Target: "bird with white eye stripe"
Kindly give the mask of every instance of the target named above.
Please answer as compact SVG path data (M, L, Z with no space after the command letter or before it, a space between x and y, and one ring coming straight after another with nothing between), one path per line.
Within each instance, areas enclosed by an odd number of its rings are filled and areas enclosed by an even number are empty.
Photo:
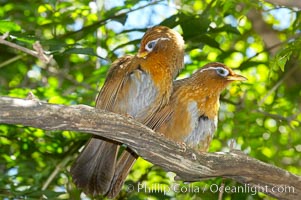
M246 78L233 72L230 68L223 64L215 62L216 63L209 63L194 73L191 77L174 82L174 91L168 104L166 105L154 116L149 124L156 131L177 142L184 143L198 151L207 151L217 126L218 119L219 101L220 94L232 81L242 81L247 80Z
M179 71L183 67L184 53L184 41L180 34L173 30L163 26L156 26L148 30L144 35L137 55L121 57L113 63L109 71L105 82L96 100L96 108L105 110L132 117L143 124L148 125L148 123L159 109L168 103L172 92L173 85L173 81ZM127 176L132 165L138 156L129 149L125 149L117 160L117 155L120 149L121 144L114 142L95 136L93 136L88 142L83 150L71 168L71 174L76 185L86 193L94 196L100 194L113 198L119 193L124 181ZM112 134L114 134L114 127L112 127Z

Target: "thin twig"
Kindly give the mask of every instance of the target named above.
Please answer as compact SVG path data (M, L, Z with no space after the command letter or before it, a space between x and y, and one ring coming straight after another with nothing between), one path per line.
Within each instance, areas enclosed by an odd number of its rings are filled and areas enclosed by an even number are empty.
M254 55L250 57L245 61L243 62L247 62L251 60L256 57L265 52L269 52L269 51L273 50L273 49L285 44L291 41L291 40L299 38L301 35L301 33L298 33L294 35L286 39L286 40L275 44L263 49L262 51L258 52Z
M43 185L42 188L42 190L46 190L49 186L51 183L55 178L60 171L64 171L66 169L66 165L72 160L75 159L75 158L77 154L75 153L79 151L78 150L83 144L78 142L73 145L69 149L65 154L66 156L57 164L55 168L50 175Z
M0 64L0 68L1 68L10 64L22 58L24 55L20 55L16 56L12 58L7 60Z
M301 112L295 114L291 116L285 117L280 115L269 113L264 111L256 110L251 111L254 113L259 113L265 115L265 116L270 117L277 120L281 121L285 121L289 123L292 121L296 120L296 118ZM301 122L301 121L297 121L300 122Z
M49 63L51 61L52 57L52 55L50 56L45 55L42 47L39 42L40 41L36 41L33 45L33 48L37 51L34 51L30 49L24 47L8 41L6 40L5 40L8 36L8 34L3 34L5 35L0 36L0 44L4 44L5 45L24 52L37 58L46 63Z
M0 39L6 40L5 39L9 36L9 32L4 33L1 37L0 35Z
M222 200L223 198L224 189L225 185L224 180L223 178L219 191L220 191L218 196L218 200Z
M65 167L69 162L72 158L72 156L68 155L57 165L56 166L54 170L50 175L43 185L42 187L42 191L47 189L50 184L57 175L62 169L65 169Z
M36 50L37 55L39 59L40 59L46 63L49 63L51 60L52 59L52 55L51 54L48 58L48 56L44 54L44 51L39 41L36 41L33 45L33 49Z

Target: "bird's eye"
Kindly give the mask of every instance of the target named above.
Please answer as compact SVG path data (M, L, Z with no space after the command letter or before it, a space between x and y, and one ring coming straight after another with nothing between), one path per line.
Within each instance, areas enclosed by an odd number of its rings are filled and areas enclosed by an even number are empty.
M217 67L216 70L217 74L223 77L226 77L229 73L229 71L227 69L219 67Z
M158 41L159 40L154 40L150 41L145 45L145 49L149 52L151 52L154 48L156 45Z

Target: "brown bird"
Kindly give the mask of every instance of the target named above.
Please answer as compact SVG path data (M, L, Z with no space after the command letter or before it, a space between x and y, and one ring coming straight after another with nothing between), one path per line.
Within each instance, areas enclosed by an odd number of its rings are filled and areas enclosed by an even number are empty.
M161 108L147 124L149 127L162 134L166 137L182 144L183 142L187 145L199 151L207 151L217 126L220 94L231 82L247 80L246 78L233 72L230 68L221 63L214 62L216 63L209 63L194 73L191 77L177 81L175 81L173 94L168 104ZM112 188L110 192L110 196L113 197L118 193L132 165L135 160L128 156L128 154L122 154L117 164L112 184Z
M173 30L163 26L158 26L148 29L142 39L138 54L134 56L125 56L118 59L113 63L109 71L105 82L96 100L96 108L103 109L135 118L139 122L146 124L150 121L155 113L169 101L173 86L173 80L183 66L184 54L184 41L180 34ZM88 194L95 195L99 194L112 196L118 194L119 190L114 188L111 183L122 185L124 180L128 173L127 169L131 169L131 165L127 167L122 164L126 160L119 160L118 164L123 166L122 179L120 179L119 173L115 173L116 158L119 150L120 144L99 137L93 136L88 142L83 150L71 168L71 174L76 185ZM127 149L121 154L133 163L138 156Z
M191 77L177 81L175 82L174 91L171 97L170 102L157 113L149 124L156 131L177 142L184 143L198 151L207 151L217 127L219 106L220 93L233 81L242 81L247 80L246 78L233 72L230 68L221 63L214 62L216 63L209 63L194 73Z

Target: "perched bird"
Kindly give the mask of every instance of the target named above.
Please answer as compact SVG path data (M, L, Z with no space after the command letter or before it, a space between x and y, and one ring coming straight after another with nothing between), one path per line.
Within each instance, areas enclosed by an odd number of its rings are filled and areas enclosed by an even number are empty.
M207 151L217 126L220 94L231 82L247 80L246 78L233 72L230 68L221 63L214 62L216 63L209 63L194 73L191 77L181 80L175 81L172 95L168 104L161 108L146 125L170 139L180 143L183 143L193 148L198 151ZM120 157L115 170L114 178L112 182L112 189L109 196L113 197L118 193L132 165L135 160L127 154L122 154Z
M191 77L177 81L174 85L174 91L168 104L159 111L148 125L158 132L163 134L166 137L180 143L184 142L186 145L198 151L207 151L211 142L212 138L217 127L219 106L220 93L233 81L243 81L247 79L241 75L236 74L228 67L221 63L214 62L206 65L194 73Z
M155 113L169 101L172 92L173 84L173 80L183 66L184 54L184 43L183 39L179 33L167 27L161 26L156 26L147 30L142 39L138 54L134 56L125 56L118 59L113 63L109 71L105 82L96 100L96 108L103 109L135 118L139 122L146 124L151 120ZM93 136L88 142L83 150L71 168L71 174L76 185L88 194L95 195L99 194L113 196L119 192L112 183L122 185L124 180L128 173L127 169L131 169L131 166L126 167L122 164L127 160L118 160L119 166L123 165L122 175L115 172L115 167L117 160L117 155L120 148L120 144L95 136ZM133 163L138 156L127 149L121 154Z

